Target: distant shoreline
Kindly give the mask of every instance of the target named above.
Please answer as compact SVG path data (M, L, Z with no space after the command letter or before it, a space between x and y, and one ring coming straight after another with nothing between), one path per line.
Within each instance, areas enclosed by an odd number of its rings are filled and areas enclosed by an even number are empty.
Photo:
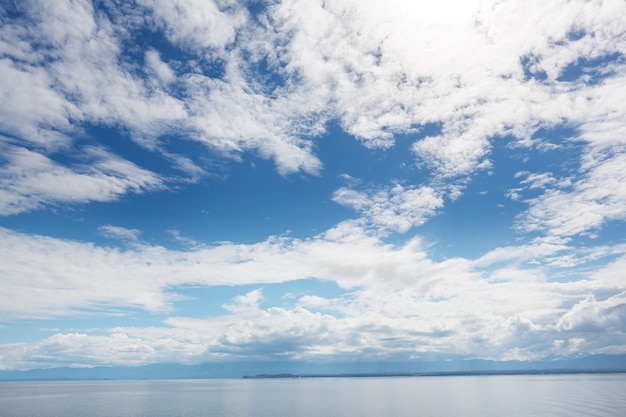
M14 378L0 379L0 383L7 382L63 382L86 381L138 381L171 380L199 380L222 379L304 379L327 378L387 378L400 377L398 378L465 376L488 376L547 375L622 374L626 374L626 369L586 369L538 369L534 370L517 370L455 371L411 372L331 373L324 373L316 374L312 373L302 374L280 373L270 374L245 375L241 377L217 377L195 376L155 378L140 377L134 378L123 378L55 377Z
M621 355L596 355L570 359L557 359L534 362L513 361L465 360L422 362L376 362L318 363L294 361L284 361L210 362L190 365L171 363L160 363L141 366L106 366L41 368L26 370L0 370L0 381L40 381L151 380L206 379L259 379L334 378L449 376L516 375L599 374L626 373L626 354Z
M569 369L539 369L535 370L519 370L487 371L452 371L430 372L415 372L369 373L305 374L293 374L289 373L269 374L246 375L241 378L246 379L291 379L314 378L353 378L394 377L426 377L439 376L443 377L448 376L487 376L510 375L558 375L581 374L619 374L626 373L626 369L603 369L591 370Z

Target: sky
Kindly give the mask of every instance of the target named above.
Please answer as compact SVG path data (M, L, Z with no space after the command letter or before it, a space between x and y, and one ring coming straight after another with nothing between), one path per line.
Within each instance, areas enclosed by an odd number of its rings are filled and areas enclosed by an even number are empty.
M0 371L58 367L131 366L164 363L193 364L234 361L305 361L322 363L447 360L451 358L532 361L626 352L626 2L619 0L443 0L433 1L377 0L0 0Z

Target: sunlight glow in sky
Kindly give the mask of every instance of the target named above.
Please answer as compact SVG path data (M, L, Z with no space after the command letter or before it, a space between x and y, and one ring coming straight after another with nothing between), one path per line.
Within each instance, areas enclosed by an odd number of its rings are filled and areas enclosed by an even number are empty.
M0 370L69 366L187 364L229 360L382 361L459 358L535 360L626 352L626 3L621 0L483 0L479 1L257 0L0 0Z

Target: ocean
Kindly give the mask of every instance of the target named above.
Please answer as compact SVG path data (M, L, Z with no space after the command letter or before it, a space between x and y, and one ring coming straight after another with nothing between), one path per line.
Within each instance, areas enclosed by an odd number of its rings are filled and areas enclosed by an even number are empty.
M519 417L542 416L584 417L595 416L626 416L626 374L577 374L573 375L491 375L469 376L371 377L310 378L294 379L216 379L194 380L6 382L0 382L0 416L5 417L417 417Z

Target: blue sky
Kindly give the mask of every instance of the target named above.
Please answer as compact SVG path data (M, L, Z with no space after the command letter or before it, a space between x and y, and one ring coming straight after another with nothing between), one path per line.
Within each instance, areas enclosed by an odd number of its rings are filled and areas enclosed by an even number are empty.
M626 4L620 0L592 1L353 1L107 0L5 1L0 7L0 369L282 360L323 362L408 361L454 358L502 360L532 360L626 353L626 30Z

